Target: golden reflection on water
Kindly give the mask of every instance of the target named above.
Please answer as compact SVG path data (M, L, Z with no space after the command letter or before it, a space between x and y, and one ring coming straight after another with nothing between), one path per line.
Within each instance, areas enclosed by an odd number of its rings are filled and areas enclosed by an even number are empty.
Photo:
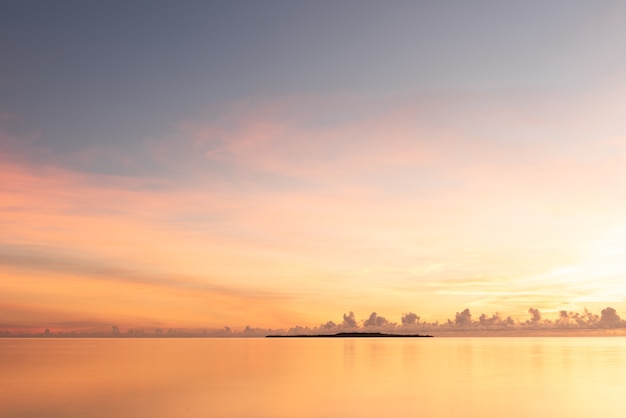
M626 391L626 338L472 338L407 339L0 339L0 417L10 417L391 417L623 417L622 399Z

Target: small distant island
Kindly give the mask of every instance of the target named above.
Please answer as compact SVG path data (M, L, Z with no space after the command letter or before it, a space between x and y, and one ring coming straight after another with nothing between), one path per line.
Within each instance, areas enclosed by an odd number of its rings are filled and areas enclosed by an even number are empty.
M267 335L266 338L433 338L433 335L409 334L389 334L377 332L341 332L343 333L329 334L301 335Z

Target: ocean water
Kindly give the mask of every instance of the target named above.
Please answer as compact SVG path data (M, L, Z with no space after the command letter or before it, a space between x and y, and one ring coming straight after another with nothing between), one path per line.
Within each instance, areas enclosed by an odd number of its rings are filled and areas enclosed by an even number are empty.
M149 417L153 418L208 417L542 417L625 417L626 413L626 338L617 337L508 338L365 339L0 339L0 417L94 417Z

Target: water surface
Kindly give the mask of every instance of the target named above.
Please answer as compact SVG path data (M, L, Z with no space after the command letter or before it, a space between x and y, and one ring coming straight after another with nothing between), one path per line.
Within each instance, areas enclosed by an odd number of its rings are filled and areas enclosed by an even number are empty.
M151 417L155 418L202 417L507 417L624 417L623 399L626 392L626 338L547 338L331 339L0 339L0 417Z

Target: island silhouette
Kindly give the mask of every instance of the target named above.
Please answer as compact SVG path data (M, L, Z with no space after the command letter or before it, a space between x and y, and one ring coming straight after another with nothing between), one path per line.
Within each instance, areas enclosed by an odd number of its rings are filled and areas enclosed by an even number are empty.
M389 334L377 332L340 332L342 333L330 334L321 334L287 335L267 335L266 338L433 338L433 335L411 334Z

